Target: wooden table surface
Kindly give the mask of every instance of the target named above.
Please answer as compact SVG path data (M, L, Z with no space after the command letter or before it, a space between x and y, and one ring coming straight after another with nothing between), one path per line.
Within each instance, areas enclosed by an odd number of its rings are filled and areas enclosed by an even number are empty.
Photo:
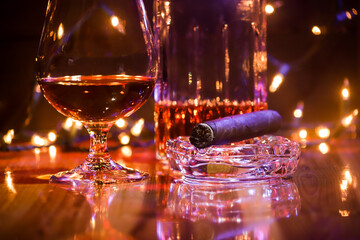
M0 239L240 239L360 239L360 139L347 139L333 141L330 145L330 152L322 155L316 148L303 150L298 169L293 178L223 186L208 187L203 185L190 185L177 180L173 174L169 174L168 168L155 160L153 147L147 148L132 148L132 157L124 159L120 149L112 152L112 157L119 162L125 162L127 166L134 167L151 173L151 178L139 183L110 185L79 189L72 189L68 186L48 184L49 176L61 170L72 168L80 164L86 155L86 152L62 152L59 148L55 151L44 148L39 152L32 150L13 152L0 152Z

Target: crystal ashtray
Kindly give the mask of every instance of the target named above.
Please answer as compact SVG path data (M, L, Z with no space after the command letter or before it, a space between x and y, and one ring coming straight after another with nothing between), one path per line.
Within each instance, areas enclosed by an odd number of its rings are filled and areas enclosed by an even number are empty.
M189 142L189 137L179 137L175 139L168 140L167 145L167 157L172 168L180 171L183 176L189 180L199 181L222 182L234 182L248 180L256 180L291 176L296 170L300 156L301 149L298 143L281 136L265 136L249 139L241 142L222 145L212 146L202 149L198 149Z

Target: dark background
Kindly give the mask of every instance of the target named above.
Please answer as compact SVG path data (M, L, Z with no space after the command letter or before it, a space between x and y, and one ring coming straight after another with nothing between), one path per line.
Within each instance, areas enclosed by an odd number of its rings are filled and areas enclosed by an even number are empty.
M350 11L354 8L359 11L360 1L354 0L286 0L272 15L268 16L268 53L280 61L291 64L291 68L284 81L277 92L269 94L269 106L280 111L285 119L290 119L298 101L304 101L304 121L334 121L339 118L341 98L340 93L344 78L348 78L350 83L351 105L359 109L360 98L359 55L358 43L359 39L359 16L354 16L351 20L337 21L337 15L346 11ZM325 33L319 36L312 35L311 29L315 25L321 27ZM269 62L268 75L269 82L277 69Z
M344 78L348 78L350 83L351 97L350 101L353 108L360 108L359 51L358 47L359 35L359 17L354 15L351 20L338 21L336 15L344 11L351 11L353 7L360 13L360 3L356 0L284 0L282 1L267 1L277 6L275 12L267 17L268 27L268 53L272 58L281 63L289 64L291 67L278 91L268 95L269 108L278 110L286 121L290 122L292 118L292 113L298 101L304 101L304 122L330 122L339 120L341 98L340 93ZM2 76L0 84L0 130L4 131L10 128L19 128L27 118L26 125L27 129L50 129L55 128L59 121L65 118L58 113L45 101L41 95L35 95L35 100L31 98L35 82L34 62L44 19L47 1L43 0L32 1L21 0L8 2L0 8L0 32L1 72ZM268 60L268 84L277 72L279 66ZM150 122L152 118L152 109L144 107L134 117L142 116ZM319 36L312 35L311 28L315 25L319 26L326 32ZM151 20L152 0L144 0ZM149 101L147 105L152 106L153 101Z

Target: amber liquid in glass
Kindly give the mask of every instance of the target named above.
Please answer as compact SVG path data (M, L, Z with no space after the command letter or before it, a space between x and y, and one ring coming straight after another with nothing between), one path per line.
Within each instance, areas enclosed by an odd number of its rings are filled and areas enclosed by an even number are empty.
M38 82L42 90L45 97L50 104L61 113L74 119L84 122L112 122L122 117L128 116L139 108L150 96L154 87L155 82L153 78L138 76L116 75L108 76L73 76L67 77L45 78L39 79Z
M233 115L246 113L263 110L267 109L267 103L258 103L256 104L250 101L242 102L232 101L234 102L226 101L221 102L213 101L202 101L190 100L184 103L159 102L155 106L155 137L157 153L157 158L161 159L166 157L166 141L169 139L173 139L179 136L189 136L194 126L199 123L206 121Z

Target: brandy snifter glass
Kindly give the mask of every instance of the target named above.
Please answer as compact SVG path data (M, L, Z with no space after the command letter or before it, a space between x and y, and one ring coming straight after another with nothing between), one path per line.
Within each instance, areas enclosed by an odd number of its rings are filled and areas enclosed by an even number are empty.
M89 154L83 163L73 170L57 173L50 178L51 182L72 184L80 182L93 183L118 183L138 181L147 178L149 174L120 165L111 159L107 146L107 134L112 125L119 119L130 115L144 104L153 91L157 69L156 54L149 22L146 16L143 0L49 0L44 24L36 61L37 69L37 80L47 101L58 111L66 116L82 122L90 135L90 150Z

